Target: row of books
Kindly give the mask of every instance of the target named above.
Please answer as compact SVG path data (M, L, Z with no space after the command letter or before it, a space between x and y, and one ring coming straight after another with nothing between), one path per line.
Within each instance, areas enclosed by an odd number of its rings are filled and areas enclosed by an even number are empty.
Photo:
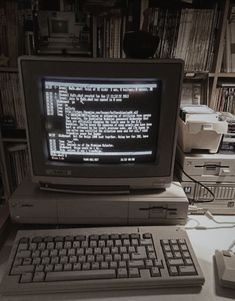
M113 14L98 18L97 23L97 34L93 33L93 42L95 43L97 50L97 56L107 58L119 58L123 57L122 47L122 43L124 32L124 18L118 12L117 14Z
M132 29L138 30L143 18L144 27L143 29L159 37L159 44L155 56L158 58L182 58L185 62L185 70L210 71L212 65L215 42L215 36L220 19L220 15L216 5L210 9L175 8L170 9L162 8L151 8L147 7L147 0L133 2L132 15L122 7L118 9L111 10L107 13L98 18L97 22L91 29L93 40L93 56L112 58L123 57L122 43L125 31ZM27 25L32 18L32 10L24 6L19 6L19 1L5 1L5 6L0 8L0 55L7 57L9 66L15 66L19 55L27 51L26 47L27 41ZM145 10L138 13L136 8L139 2ZM139 21L135 21L138 17Z
M225 45L224 54L222 68L224 72L235 72L235 6L231 8L231 11L229 19L228 18L226 26Z
M4 190L3 183L1 175L0 176L0 206L3 204L4 200Z
M29 160L27 148L26 144L14 144L16 145L9 146L7 150L9 159L10 168L11 184L11 188L12 192L15 190L22 181L29 171Z
M167 58L182 58L185 62L185 70L206 71L211 70L215 45L215 34L219 23L220 15L216 5L214 9L193 9L189 8L181 9L173 9L153 8L149 10L147 22L148 31L160 38L160 40L156 54L156 57Z
M0 87L1 85L0 94L0 115L2 126L6 128L25 128L25 123L22 106L23 108L22 99L20 93L18 73L4 72L0 72Z
M224 112L229 112L235 115L235 84L234 87L218 87L216 90L216 94L214 100L214 104L215 104L213 109L217 111Z
M31 19L32 21L32 12L30 8L30 1L14 1L3 1L0 5L0 66L17 66L17 60L18 56L23 54L26 52L25 45L25 39L26 25L28 20Z

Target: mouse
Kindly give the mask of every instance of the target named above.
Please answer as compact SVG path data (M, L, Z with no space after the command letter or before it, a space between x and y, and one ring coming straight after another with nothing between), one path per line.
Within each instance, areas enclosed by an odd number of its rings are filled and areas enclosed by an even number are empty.
M235 289L235 254L233 251L229 250L216 250L215 253L215 263L217 267L217 270L219 282L222 287L225 287Z

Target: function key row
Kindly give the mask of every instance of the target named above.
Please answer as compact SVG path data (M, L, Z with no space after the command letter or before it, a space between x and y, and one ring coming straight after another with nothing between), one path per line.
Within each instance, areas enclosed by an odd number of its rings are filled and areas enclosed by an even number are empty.
M31 239L26 237L22 237L19 241L19 243L27 243L31 242L35 243L46 242L44 243L51 242L60 242L69 241L67 242L92 240L96 241L101 240L113 240L122 239L120 240L129 239L142 239L140 238L147 239L152 239L152 237L151 233L146 233L141 236L139 233L134 233L130 234L124 233L122 234L104 234L98 235L94 234L87 236L83 235L71 236L56 236L54 237L50 236L44 237L38 236Z

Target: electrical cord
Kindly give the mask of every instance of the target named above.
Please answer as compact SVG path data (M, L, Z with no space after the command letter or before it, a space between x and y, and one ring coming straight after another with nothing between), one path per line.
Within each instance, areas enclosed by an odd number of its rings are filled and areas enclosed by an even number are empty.
M201 225L200 224L198 221L192 218L188 219L189 221L192 220L196 222L196 226L188 227L186 225L185 229L188 230L193 230L191 229L200 230L206 230L217 229L221 229L228 228L226 229L235 228L235 222L226 222L228 221L221 222L216 220L213 215L208 209L205 214L206 217L212 220L216 223L225 226L215 226L209 227ZM234 241L229 248L229 250L235 245L235 241Z
M235 222L226 222L228 221L221 222L215 219L212 213L208 210L205 212L205 216L206 216L210 219L214 221L215 223L220 224L230 224L235 225Z
M182 171L185 176L187 177L193 182L197 184L205 189L211 194L212 198L210 200L206 200L200 201L202 200L188 199L194 203L206 203L213 202L215 200L215 196L213 192L206 186L200 182L196 180L192 177L187 174L184 170L180 163L177 160L175 161L176 163Z

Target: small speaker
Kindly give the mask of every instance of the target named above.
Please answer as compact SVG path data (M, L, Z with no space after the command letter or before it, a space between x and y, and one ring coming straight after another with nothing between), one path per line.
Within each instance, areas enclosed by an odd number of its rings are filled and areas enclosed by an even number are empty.
M143 31L131 31L125 33L123 43L123 49L127 57L132 58L149 58L153 57L156 51L159 42L159 38L147 32Z

